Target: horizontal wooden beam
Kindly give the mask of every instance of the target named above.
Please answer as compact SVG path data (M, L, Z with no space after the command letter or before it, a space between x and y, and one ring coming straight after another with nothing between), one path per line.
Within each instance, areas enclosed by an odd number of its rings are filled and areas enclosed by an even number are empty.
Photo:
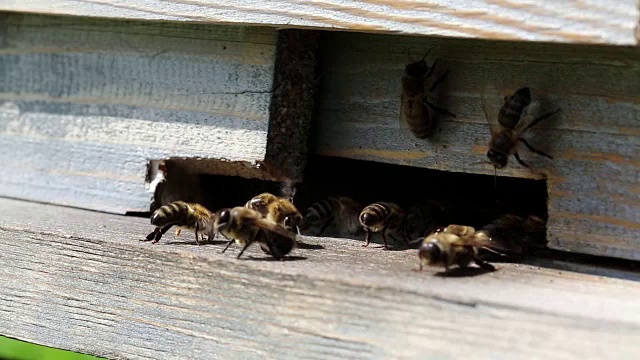
M316 154L421 167L446 171L494 175L494 169L486 157L491 131L483 110L483 96L489 116L495 118L505 96L523 86L530 86L534 99L542 102L542 111L562 110L559 114L540 123L523 135L533 146L553 156L553 160L533 154L521 145L520 154L533 170L520 166L512 156L507 167L497 172L499 176L548 179L549 209L548 233L551 248L638 260L640 256L640 195L638 187L640 140L640 48L585 47L576 45L493 42L338 33L326 34L323 42L322 97L318 105L317 135L314 146ZM448 70L449 74L435 92L429 94L433 102L456 114L456 118L437 116L432 136L420 141L400 126L401 77L407 63L420 59L429 48L428 65L439 59L433 80Z
M0 37L3 45L0 51L0 65L3 77L0 87L0 158L4 170L0 175L0 195L118 213L149 210L152 194L146 193L145 184L149 161L173 158L215 159L221 162L208 168L226 172L234 164L233 171L248 177L267 176L257 169L257 163L266 160L277 34L275 29L160 23L13 14L2 14Z
M384 251L374 246L363 248L361 241L303 237L309 248L294 250L292 261L266 261L260 249L250 248L245 259L235 260L236 247L221 255L222 244L197 246L186 232L175 239L170 231L157 245L139 242L151 229L148 219L127 217L47 205L0 199L0 278L3 294L0 300L0 334L45 345L113 358L139 358L284 357L398 358L433 354L447 359L467 356L511 358L534 357L557 359L581 356L631 358L640 351L640 303L640 282L616 279L525 265L499 263L497 272L465 277L441 277L434 268L414 273L417 263L416 250Z
M290 0L264 2L260 1L242 0L233 2L216 0L167 1L155 0L136 0L132 1L110 0L5 0L0 2L0 10L115 18L265 25L283 28L308 28L365 32L383 32L416 35L430 35L465 38L621 45L638 45L637 32L640 6L637 0L621 0L613 2L605 0L589 1L568 0L564 1L539 0L522 3L511 1L458 1L436 0L401 1L370 0L357 2L349 1L315 1L311 2Z

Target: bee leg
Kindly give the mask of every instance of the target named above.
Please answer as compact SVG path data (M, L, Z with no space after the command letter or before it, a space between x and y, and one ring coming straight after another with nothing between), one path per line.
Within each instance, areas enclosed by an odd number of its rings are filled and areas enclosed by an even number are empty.
M228 241L227 246L220 252L223 253L224 253L233 242L234 240L232 239Z
M387 232L389 232L389 223L386 223L381 232L381 234L383 241L384 246L382 247L386 250L390 250L390 249L387 243L386 236ZM395 239L391 233L390 235L395 242Z
M534 126L541 121L549 117L554 115L559 112L560 112L560 109L556 109L558 110L542 115L534 120L529 124L526 127L523 131L523 132L530 128Z
M175 235L176 237L180 235L181 231L181 229L182 228L178 227L177 226Z
M199 229L199 225L196 221L195 228L195 236L196 244L199 245L200 245L199 238L199 232L198 234Z
M515 151L514 156L518 162L519 163L523 166L530 169L529 165L528 165L520 158L518 153L516 152Z
M473 258L473 259L476 264L481 268L485 270L491 271L495 271L496 270L494 266L476 257Z
M240 259L241 256L244 252L251 244L251 242L250 242L245 245L237 256L237 259Z
M553 159L553 157L549 155L542 151L535 148L527 142L524 138L520 137L517 139L524 144L529 150L539 155L546 157L550 159Z
M140 241L148 241L153 240L156 234L160 229L160 227L156 227L151 233L146 236L146 240L141 239Z
M441 76L433 82L432 86L430 87L429 92L433 92L442 82L448 75L449 73L449 71L447 71ZM433 67L432 68L433 70Z
M168 224L161 228L160 231L156 232L154 239L152 242L152 243L156 243L160 240L164 233L165 233L174 225L172 224Z
M371 233L371 230L367 229L365 230L366 232L365 239L366 243L363 245L361 246L366 247L370 244Z

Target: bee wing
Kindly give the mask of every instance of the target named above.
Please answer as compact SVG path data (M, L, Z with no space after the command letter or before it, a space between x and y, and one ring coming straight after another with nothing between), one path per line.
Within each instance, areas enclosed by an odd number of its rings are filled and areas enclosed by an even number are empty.
M501 126L498 120L498 116L500 109L505 103L504 96L501 96L497 90L487 85L481 93L481 105L485 120L490 126L490 131L493 136L501 131Z
M275 233L285 237L291 238L291 239L295 240L296 234L285 229L279 225L272 221L268 220L264 218L256 218L249 221L252 222L251 223L261 229Z
M472 246L478 248L485 248L503 250L507 250L502 248L497 244L496 244L488 234L482 231L479 231L474 234L465 236L461 236L455 241L450 244L453 246L461 246L465 247Z
M400 110L398 118L398 122L400 131L403 135L405 137L409 138L413 138L413 135L409 126L408 123L407 115L411 113L416 111L415 105L413 109L409 108L408 101L408 97L403 90L401 95Z
M514 136L520 136L536 119L541 110L541 104L536 101L532 101L529 106L524 109L519 120L514 129Z

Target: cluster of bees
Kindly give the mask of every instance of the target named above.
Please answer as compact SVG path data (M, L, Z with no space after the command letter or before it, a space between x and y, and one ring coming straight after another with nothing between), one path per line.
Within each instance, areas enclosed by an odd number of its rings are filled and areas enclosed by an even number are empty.
M222 254L235 242L241 249L237 256L238 260L247 248L257 242L262 251L276 259L283 260L298 244L297 235L316 229L315 237L322 235L330 224L342 234L355 234L362 230L365 234L363 247L368 247L374 234L381 234L384 249L391 249L387 240L393 240L394 248L400 241L408 249L417 243L421 270L423 265L444 267L448 271L451 266L467 267L472 261L485 270L494 270L493 266L481 259L478 255L481 248L501 255L505 253L523 254L528 246L538 244L544 240L544 221L536 216L521 217L516 215L506 214L484 228L477 230L471 226L451 224L443 228L434 228L432 220L443 210L442 205L434 201L412 206L406 211L393 202L376 202L363 207L358 201L346 196L330 197L312 204L303 216L290 200L268 193L263 193L254 197L241 206L220 209L214 213L200 204L176 201L160 207L151 215L151 224L157 226L144 240L157 243L172 226L177 226L176 236L180 234L181 229L186 229L194 233L197 244L214 239L219 233L228 240Z
M157 226L145 239L157 243L166 232L173 226L177 227L176 235L180 234L182 228L189 230L195 234L195 239L198 246L207 236L207 241L213 240L218 233L223 235L228 241L222 253L234 242L242 248L237 256L238 260L246 249L254 243L258 243L264 252L280 260L294 249L297 245L296 236L299 232L299 226L303 218L294 205L287 199L268 193L263 193L251 199L243 206L220 209L216 212L212 212L201 204L176 201L158 208L151 216L151 224Z
M363 206L356 200L343 196L332 197L312 204L303 216L290 200L268 193L261 193L240 206L211 211L199 204L180 201L172 202L157 209L151 217L151 223L157 227L145 239L155 243L173 226L187 229L194 232L197 244L206 237L211 240L221 233L228 241L223 253L235 242L241 248L238 259L252 243L258 243L264 253L281 260L297 247L297 235L312 228L319 228L319 237L331 223L342 233L353 234L361 230L365 233L365 247L369 245L374 234L381 234L384 249L389 249L389 240L393 240L394 246L400 242L408 248L417 243L420 266L441 266L448 270L452 266L467 267L472 261L485 270L494 270L493 266L479 257L479 251L483 249L498 254L510 253L523 254L528 247L544 241L544 221L536 216L522 217L510 214L499 217L492 223L479 230L467 225L451 224L443 228L432 228L432 216L438 212L439 205L434 203L412 207L406 211L393 202L377 202ZM522 142L531 152L553 159L549 155L535 148L520 135L543 120L559 112L558 110L539 116L532 116L531 90L525 86L506 97L496 119L490 119L483 104L484 115L491 126L491 138L486 155L496 169L505 167L511 154L521 165L530 168L518 155L518 145ZM402 81L400 120L403 127L409 129L416 138L424 139L432 132L434 112L456 117L453 113L432 103L427 97L427 92L433 92L449 73L439 76L430 86L426 85L433 73L438 60L430 67L426 63L427 52L422 59L406 66Z

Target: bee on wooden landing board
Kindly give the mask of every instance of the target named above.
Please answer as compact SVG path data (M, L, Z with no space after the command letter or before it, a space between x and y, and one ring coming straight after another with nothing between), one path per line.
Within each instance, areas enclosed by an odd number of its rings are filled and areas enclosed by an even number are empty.
M396 235L401 237L408 248L409 244L405 228L405 213L399 205L389 202L377 202L366 206L359 214L359 221L366 233L365 239L366 243L362 247L367 247L370 243L372 234L380 232L384 243L383 249L390 249L385 236L389 235L397 243Z
M401 129L408 128L413 135L420 139L424 139L430 134L433 126L435 114L433 111L455 117L456 115L447 110L435 105L427 99L426 83L428 79L433 73L439 60L437 58L431 67L428 66L425 59L431 50L428 50L421 60L407 64L401 79L402 87L400 114L399 118ZM434 81L428 91L430 93L434 91L442 82L448 74L448 71Z
M538 108L537 103L533 106L531 99L531 91L527 86L519 89L511 95L504 97L504 102L496 118L489 116L483 98L483 111L486 119L490 126L491 132L491 138L488 145L489 149L486 155L492 164L496 169L502 169L507 165L509 156L513 155L519 164L527 168L531 167L521 159L518 152L520 142L524 145L532 152L553 160L553 157L535 148L526 140L522 136L526 130L530 129L541 121L550 117L560 112L560 109L547 113L537 117L533 115L534 110Z
M200 245L200 241L199 236L203 241L205 234L209 241L217 236L214 225L215 221L215 214L200 204L181 201L176 201L156 209L150 218L151 224L156 226L153 232L147 235L146 239L140 241L152 241L152 243L156 243L160 240L164 233L174 226L187 229L195 233L196 244ZM180 235L178 231L175 235Z
M226 247L222 250L223 254L229 247L234 242L243 248L237 256L238 260L246 249L254 243L258 243L263 251L276 259L281 260L295 248L297 244L295 232L287 230L278 224L266 218L259 212L246 207L239 206L237 207L220 209L217 213L215 225L215 229L229 240Z
M352 235L358 232L361 228L358 218L363 205L352 198L344 196L335 196L313 203L306 211L301 228L302 231L318 227L319 230L316 236L321 236L330 224L334 224L338 231L342 235Z
M282 226L286 229L292 231L296 231L299 235L300 231L299 227L303 221L303 217L292 202L282 197L276 196L270 193L262 193L249 200L244 207L257 211L264 217Z
M443 266L447 272L451 266L456 265L460 268L466 268L472 261L484 270L495 271L495 267L488 263L478 257L478 252L480 248L485 248L491 245L491 239L485 232L477 232L474 227L452 224L444 229L440 229L432 233L424 238L418 252L420 262L419 271L422 271L423 266Z

